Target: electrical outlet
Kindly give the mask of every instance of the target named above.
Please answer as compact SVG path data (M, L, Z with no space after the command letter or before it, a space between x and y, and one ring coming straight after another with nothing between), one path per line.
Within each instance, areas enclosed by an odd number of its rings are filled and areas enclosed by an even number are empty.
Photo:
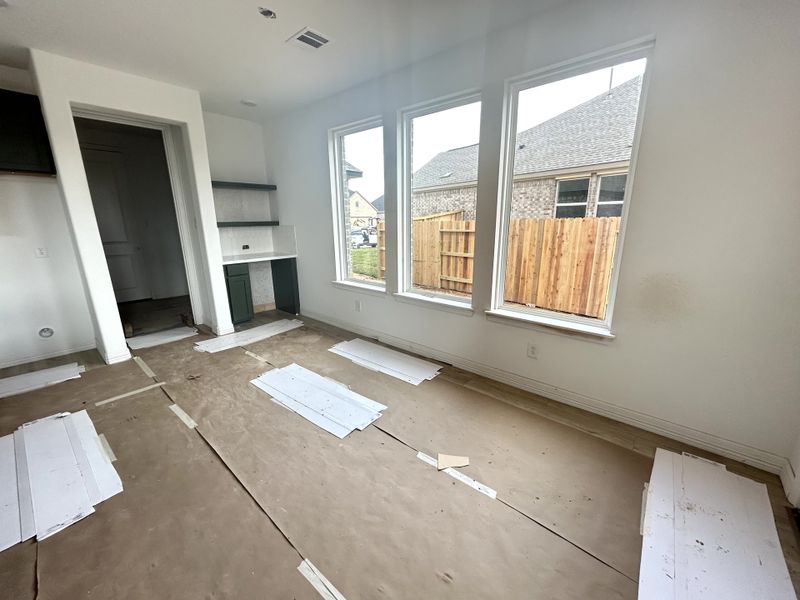
M249 244L243 244L242 247L243 251L244 250L250 249L250 248Z
M49 255L48 249L45 247L37 247L35 250L35 257L38 258L47 258Z
M538 359L538 351L536 346L531 342L529 342L527 346L527 356L532 359Z
M362 308L362 301L360 300L355 300L355 304L354 308L356 312L361 312Z

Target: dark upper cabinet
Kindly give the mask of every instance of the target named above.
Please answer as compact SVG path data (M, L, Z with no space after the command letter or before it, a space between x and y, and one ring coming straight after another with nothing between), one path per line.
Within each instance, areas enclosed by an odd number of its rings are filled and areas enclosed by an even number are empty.
M36 173L55 174L55 167L38 96L4 90L0 90L0 171L10 171Z

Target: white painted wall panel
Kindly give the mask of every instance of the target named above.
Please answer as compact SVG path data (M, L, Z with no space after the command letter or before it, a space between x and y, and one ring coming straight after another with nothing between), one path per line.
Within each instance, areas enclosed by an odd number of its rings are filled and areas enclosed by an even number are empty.
M753 4L715 0L700 3L617 0L599 3L586 0L568 3L521 24L266 122L268 175L276 185L282 223L297 226L299 293L304 313L389 340L569 402L777 470L784 465L800 430L799 322L800 270L791 267L800 253L797 155L800 136L800 75L794 58L800 54L800 5L774 0ZM505 325L487 320L498 181L503 79L652 34L656 42L613 324L616 340L597 342L540 328ZM335 278L327 138L328 128L376 115L384 115L386 172L393 172L397 143L393 122L397 108L478 87L483 89L474 317L464 316L400 302L393 298L338 289L329 284ZM391 292L396 279L395 178L387 176L387 280ZM537 344L538 360L525 356L528 342ZM362 312L353 311L356 298L362 300Z
M55 177L0 174L0 257L0 320L2 331L0 338L0 367L7 366L94 347L94 331L87 305L83 286L58 186ZM40 338L37 333L43 326L53 329L54 335L49 338ZM46 248L48 257L36 259L36 248Z

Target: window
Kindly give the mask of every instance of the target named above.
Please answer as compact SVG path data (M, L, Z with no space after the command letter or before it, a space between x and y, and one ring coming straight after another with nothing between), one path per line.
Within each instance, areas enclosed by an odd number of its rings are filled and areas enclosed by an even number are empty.
M478 151L481 104L477 96L471 95L447 102L428 105L402 113L403 166L402 227L400 261L401 293L468 306L471 302L477 192Z
M622 213L627 175L622 173L621 175L601 176L600 182L596 213L597 217L620 217Z
M620 234L623 228L625 197L633 151L646 58L644 48L637 53L628 53L625 59L594 61L595 68L573 67L554 73L510 82L509 86L502 188L498 226L498 245L492 313L608 336L618 260Z
M351 282L383 288L385 276L383 196L384 192L383 127L379 121L373 120L332 130L330 134L331 146L332 190L337 269L337 280Z
M590 178L581 178L583 179L563 180L557 181L556 204L556 210L555 214L556 218L569 218L578 217L582 218L586 216L589 194Z

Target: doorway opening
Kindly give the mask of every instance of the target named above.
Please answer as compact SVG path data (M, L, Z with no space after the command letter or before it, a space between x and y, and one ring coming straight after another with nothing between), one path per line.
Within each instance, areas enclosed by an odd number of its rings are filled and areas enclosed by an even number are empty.
M194 326L194 321L188 280L164 138L161 130L75 116L75 123L95 214L124 332L127 338L169 329L183 325Z

